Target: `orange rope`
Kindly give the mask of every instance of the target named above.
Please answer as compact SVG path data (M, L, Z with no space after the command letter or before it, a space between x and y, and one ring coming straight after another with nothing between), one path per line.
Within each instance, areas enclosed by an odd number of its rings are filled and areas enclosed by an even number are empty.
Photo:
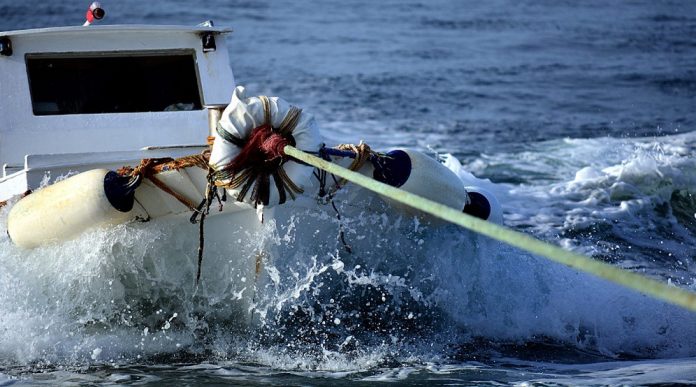
M352 171L358 171L370 158L373 153L371 149L368 145L361 141L358 145L352 144L340 144L335 147L335 149L351 151L355 153L356 156L351 163L348 169ZM334 189L334 191L338 190L348 182L348 180L341 178L338 183Z
M167 158L143 159L139 165L135 168L128 166L124 166L117 171L120 175L127 176L134 178L140 177L149 179L156 187L173 197L182 204L191 210L196 212L196 206L192 203L184 196L177 192L157 178L156 175L163 172L173 170L178 170L189 167L197 167L208 170L208 161L207 154L194 155L182 157L177 159Z
M32 193L32 190L28 189L30 190L27 190L19 196L21 197L19 198L23 198L27 196ZM0 208L2 208L8 204L8 203L7 199L6 201L0 201Z

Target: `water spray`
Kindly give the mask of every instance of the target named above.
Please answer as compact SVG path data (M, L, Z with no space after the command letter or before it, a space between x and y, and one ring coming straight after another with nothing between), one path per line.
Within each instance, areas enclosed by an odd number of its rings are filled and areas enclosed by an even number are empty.
M680 306L696 313L696 293L661 282L567 250L505 227L470 215L425 198L391 186L299 150L289 145L284 147L285 154L312 166L345 179L381 195L457 225L536 255L623 286L660 300Z

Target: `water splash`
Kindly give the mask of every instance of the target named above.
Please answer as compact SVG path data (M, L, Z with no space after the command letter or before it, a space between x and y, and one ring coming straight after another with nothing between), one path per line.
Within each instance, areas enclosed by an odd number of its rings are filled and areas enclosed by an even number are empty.
M0 238L0 353L6 370L28 365L33 369L129 364L167 359L249 362L276 369L339 372L387 369L394 364L421 364L507 353L535 353L533 345L562 348L573 359L590 353L598 358L694 356L694 316L686 312L529 255L452 226L441 225L388 210L380 201L359 207L346 192L335 197L342 218L339 222L330 206L279 213L278 221L268 221L259 231L230 230L229 242L210 245L211 261L204 261L203 288L194 289L196 234L188 226L172 220L120 226L92 231L75 240L29 251L18 250L6 237ZM602 152L592 140L548 144L547 148L521 156L520 168L544 165L557 176L524 186L496 184L465 174L451 156L446 163L468 183L481 185L503 198L508 223L583 252L592 242L577 233L569 244L568 230L582 223L568 214L569 207L583 202L587 216L598 221L614 214L626 224L655 218L654 213L622 210L622 202L637 203L645 208L660 201L676 208L674 192L688 191L692 182L690 159L676 145L620 147L610 143L617 155L589 164L565 162L566 152L587 153ZM237 270L229 250L241 254L261 254L261 277L257 280ZM253 290L253 328L241 331L230 312ZM470 163L471 167L495 168L496 155ZM637 187L631 196L615 194L622 183ZM671 276L670 268L658 262L652 275ZM341 226L354 253L347 253L338 236ZM542 198L548 205L531 209L527 203ZM620 250L624 266L635 250ZM687 196L679 211L690 211ZM8 213L5 207L0 214L4 225ZM673 143L690 140L675 136ZM613 228L620 237L622 228Z

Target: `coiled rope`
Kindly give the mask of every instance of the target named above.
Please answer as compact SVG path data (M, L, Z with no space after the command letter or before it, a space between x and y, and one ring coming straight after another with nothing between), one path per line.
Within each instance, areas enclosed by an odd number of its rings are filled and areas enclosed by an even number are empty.
M477 218L403 190L390 186L317 157L306 153L288 145L283 150L285 154L314 167L335 175L379 194L475 232L553 261L563 264L579 271L585 272L653 297L685 308L696 313L696 293L662 283L646 277L579 254L568 251L554 245L541 241L523 233Z
M349 170L353 171L357 171L362 168L365 163L371 158L374 153L369 146L362 141L358 145L352 144L339 144L334 148L343 151L349 151L355 154L354 159L348 167ZM334 188L339 189L347 183L347 179L343 178L337 182L337 186Z

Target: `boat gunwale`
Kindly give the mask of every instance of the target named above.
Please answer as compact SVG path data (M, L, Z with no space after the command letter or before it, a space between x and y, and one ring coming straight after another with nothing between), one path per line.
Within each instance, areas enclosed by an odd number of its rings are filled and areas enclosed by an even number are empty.
M185 26L173 25L145 25L141 24L127 25L116 24L112 25L86 26L69 26L27 29L8 31L0 31L0 37L36 36L43 35L55 35L80 33L103 34L109 34L121 32L177 32L202 34L203 33L224 34L231 33L233 29L226 27Z

